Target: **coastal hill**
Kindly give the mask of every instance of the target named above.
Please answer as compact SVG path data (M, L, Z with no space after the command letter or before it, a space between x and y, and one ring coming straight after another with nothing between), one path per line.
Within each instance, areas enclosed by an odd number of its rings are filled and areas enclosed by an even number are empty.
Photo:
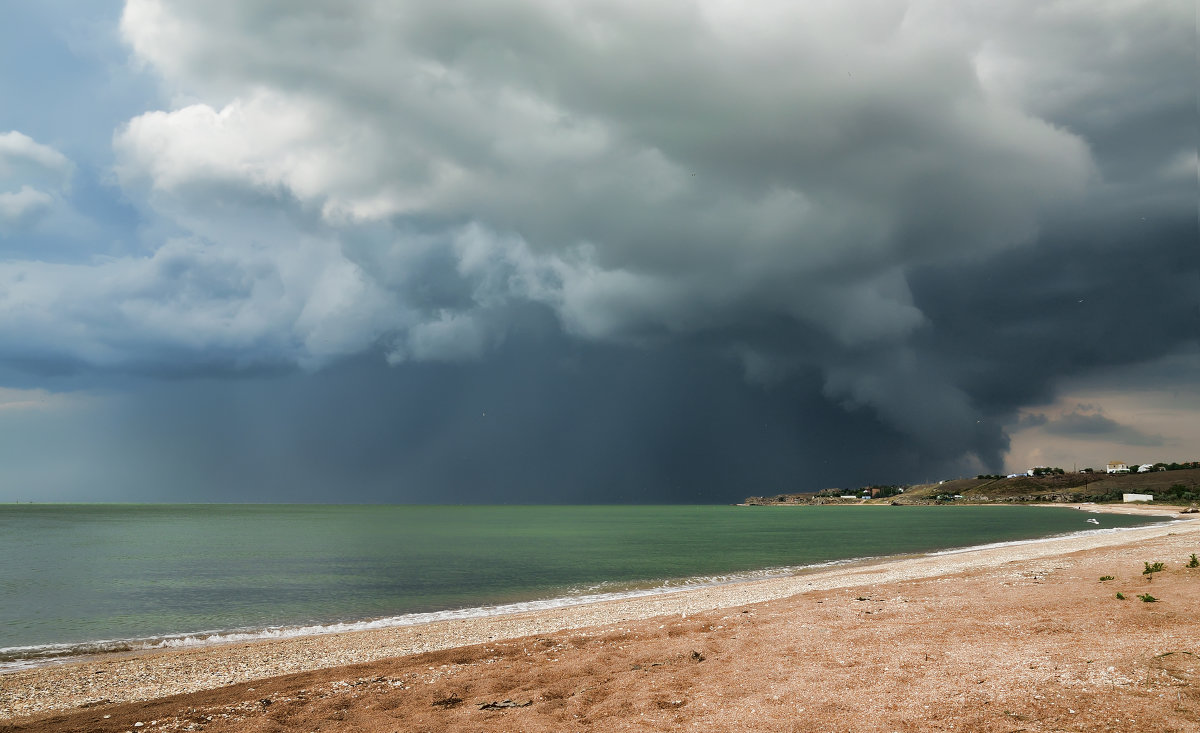
M1012 478L966 478L909 486L864 487L856 490L827 490L819 492L784 494L761 497L747 497L744 503L750 505L854 503L893 504L917 504L963 502L976 503L1122 501L1122 493L1154 494L1156 501L1185 505L1200 501L1200 467L1178 470L1123 474L1069 472L1042 476L1020 476ZM875 489L876 498L864 500L857 498L870 489ZM839 497L854 495L853 499Z

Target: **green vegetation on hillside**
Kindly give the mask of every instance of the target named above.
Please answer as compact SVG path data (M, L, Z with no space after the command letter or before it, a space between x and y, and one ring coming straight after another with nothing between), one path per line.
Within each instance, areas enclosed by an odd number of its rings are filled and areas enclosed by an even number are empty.
M1124 493L1153 494L1155 503L1188 504L1200 501L1200 462L1161 464L1165 469L1140 473L1110 474L1081 471L1067 472L1057 468L1043 467L1037 476L1022 475L1011 478L989 475L911 486L873 485L855 489L827 489L816 492L780 494L763 497L747 497L747 504L835 503L848 501L845 497L875 502L900 504L946 502L1120 502ZM1193 466L1172 469L1171 466Z

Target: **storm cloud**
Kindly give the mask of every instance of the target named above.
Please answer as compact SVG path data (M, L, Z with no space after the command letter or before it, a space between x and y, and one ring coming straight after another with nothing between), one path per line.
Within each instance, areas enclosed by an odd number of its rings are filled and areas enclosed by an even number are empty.
M1114 438L1127 445L1136 446L1162 446L1164 441L1160 435L1148 435L1134 428L1129 427L1107 417L1099 412L1075 410L1045 424L1044 430L1048 433L1069 436L1102 436Z
M867 481L906 481L1000 468L1019 409L1051 400L1062 381L1109 367L1192 353L1200 331L1200 257L1197 206L1194 9L1183 3L765 3L749 8L718 2L293 3L128 1L118 29L134 63L159 84L163 105L133 115L111 133L113 183L139 216L138 243L50 259L18 245L0 264L0 355L16 386L55 388L20 374L62 375L122 394L121 445L163 444L161 466L193 465L191 495L240 481L204 464L238 454L245 485L294 472L297 478L261 495L317 497L340 476L369 498L705 500ZM72 162L21 130L0 137L0 155L35 163L0 168L0 226L26 226L63 195ZM501 432L479 432L483 413L509 416ZM1046 424L1079 434L1089 416Z

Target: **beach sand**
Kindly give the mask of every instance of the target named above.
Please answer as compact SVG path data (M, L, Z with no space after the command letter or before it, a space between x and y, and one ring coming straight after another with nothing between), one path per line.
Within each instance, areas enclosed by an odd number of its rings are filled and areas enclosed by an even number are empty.
M1190 553L1200 553L1200 520L1166 526L844 566L790 577L529 613L348 633L105 657L0 675L0 731L667 731L1200 731L1200 568L1185 568ZM1145 577L1144 562L1164 562L1167 570ZM1113 507L1142 513L1159 509Z

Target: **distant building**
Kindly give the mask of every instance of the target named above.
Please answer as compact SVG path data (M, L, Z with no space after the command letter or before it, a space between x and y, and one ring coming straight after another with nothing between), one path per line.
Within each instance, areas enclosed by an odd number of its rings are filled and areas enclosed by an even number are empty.
M1152 494L1123 493L1123 501L1127 503L1138 502L1147 502L1155 500Z
M1139 466L1137 473L1140 473L1153 471L1154 469L1153 464L1143 464Z
M1121 461L1111 461L1107 463L1106 471L1108 474L1129 473L1130 471L1128 465Z

